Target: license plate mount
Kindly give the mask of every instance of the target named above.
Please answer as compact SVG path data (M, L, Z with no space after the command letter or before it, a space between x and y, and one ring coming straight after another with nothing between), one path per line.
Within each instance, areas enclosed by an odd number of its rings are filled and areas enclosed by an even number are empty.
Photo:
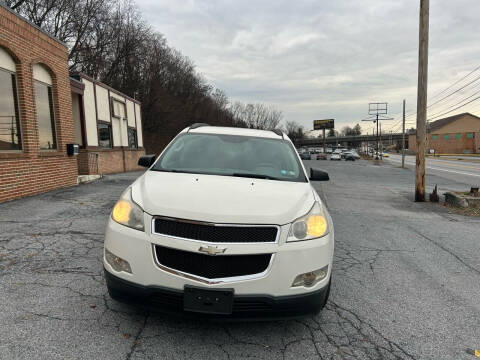
M234 294L234 289L208 289L186 285L184 287L184 299L183 306L185 311L213 314L222 314L227 315L232 313Z

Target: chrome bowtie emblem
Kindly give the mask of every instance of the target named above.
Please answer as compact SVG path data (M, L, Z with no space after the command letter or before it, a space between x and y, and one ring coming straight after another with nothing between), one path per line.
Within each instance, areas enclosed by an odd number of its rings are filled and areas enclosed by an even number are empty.
M201 252L205 253L212 256L223 253L226 251L226 248L221 248L214 246L201 246L198 250Z

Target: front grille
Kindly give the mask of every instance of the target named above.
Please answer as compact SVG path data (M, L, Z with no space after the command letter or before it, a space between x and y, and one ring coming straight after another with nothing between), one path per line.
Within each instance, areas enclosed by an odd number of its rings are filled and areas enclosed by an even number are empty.
M154 232L158 234L172 236L189 239L217 243L248 243L271 242L275 242L277 237L278 228L275 226L254 226L217 225L206 223L195 223L173 219L157 218L154 221Z
M261 273L268 269L272 254L234 255L224 255L212 256L155 245L155 251L159 264L175 270L208 279L213 279L233 277L252 275Z

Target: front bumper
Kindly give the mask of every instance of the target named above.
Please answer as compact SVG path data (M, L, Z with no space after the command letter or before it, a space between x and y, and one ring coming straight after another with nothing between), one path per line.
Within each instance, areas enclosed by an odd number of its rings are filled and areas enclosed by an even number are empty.
M236 295L268 294L275 297L308 294L326 287L330 277L334 246L334 230L329 216L330 233L323 237L317 239L290 243L286 242L289 226L282 226L278 243L260 244L230 244L223 246L228 248L225 255L273 254L274 258L266 272L254 277L241 277L213 283L206 283L198 279L173 273L159 267L155 260L153 246L158 245L191 252L198 253L199 246L207 244L202 242L185 240L152 234L151 230L147 225L145 232L132 229L119 224L110 219L106 229L105 248L115 255L127 261L131 267L132 273L116 272L104 257L104 266L107 271L119 278L144 287L158 286L176 290L183 290L185 285L196 286L201 286L212 289L233 288ZM315 285L309 288L301 286L295 287L291 286L297 275L320 269L328 265L328 273L326 277ZM145 224L151 223L150 215L145 215Z
M234 295L233 312L228 315L206 314L183 311L183 290L168 288L160 286L142 286L117 277L105 269L105 276L109 292L112 298L121 302L145 306L154 311L178 314L189 317L206 317L210 319L280 319L300 317L317 313L323 308L328 298L330 287L330 282L324 287L311 293L276 297L268 295Z

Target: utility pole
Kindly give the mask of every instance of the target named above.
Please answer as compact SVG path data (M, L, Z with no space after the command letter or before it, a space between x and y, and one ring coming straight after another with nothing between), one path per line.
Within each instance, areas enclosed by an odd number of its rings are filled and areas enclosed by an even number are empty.
M383 146L382 139L381 124L379 124L380 133L379 134L379 141L381 157L383 158ZM378 153L378 148L377 151ZM378 121L377 122L378 124ZM378 155L377 156L378 158Z
M326 133L325 135L326 130L324 127L323 132L323 153L326 154Z
M418 72L417 115L416 146L417 144L416 166L415 202L425 202L425 172L426 132L427 98L428 66L428 49L429 27L429 0L420 0L420 12L419 35L419 55Z
M375 159L378 160L379 158L379 125L380 121L387 120L393 120L393 118L389 118L384 116L379 115L386 115L388 111L388 107L387 103L369 103L369 115L371 116L361 121L373 121L376 125L376 155Z
M367 140L366 138L367 142L366 149L366 154L369 155L369 143L368 136L368 132L366 134L367 136Z
M405 108L406 102L404 98L403 103L403 109L402 134L402 168L406 167L405 166Z

